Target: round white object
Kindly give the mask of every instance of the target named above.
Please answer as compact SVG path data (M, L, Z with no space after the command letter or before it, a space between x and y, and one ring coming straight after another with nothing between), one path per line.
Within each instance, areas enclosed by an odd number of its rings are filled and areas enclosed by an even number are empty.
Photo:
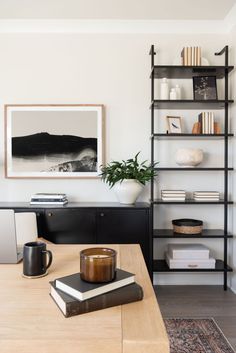
M120 203L125 204L134 204L137 199L143 188L143 186L140 182L135 179L124 179L123 181L119 182L117 182L114 186L114 190L118 199Z
M176 163L181 166L186 167L194 167L201 163L203 159L203 152L201 149L185 148L181 148L177 150L175 157Z

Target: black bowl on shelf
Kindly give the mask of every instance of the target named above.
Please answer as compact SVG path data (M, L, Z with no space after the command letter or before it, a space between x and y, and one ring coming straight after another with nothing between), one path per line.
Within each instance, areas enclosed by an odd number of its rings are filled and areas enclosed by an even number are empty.
M194 219L174 219L176 220L172 220L173 229L174 233L183 234L190 234L188 235L198 234L202 233L203 223L203 221Z

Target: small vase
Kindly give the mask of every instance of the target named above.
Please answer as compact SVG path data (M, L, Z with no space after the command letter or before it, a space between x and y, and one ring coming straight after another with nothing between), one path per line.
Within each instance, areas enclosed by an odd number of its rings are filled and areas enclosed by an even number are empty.
M123 181L119 182L117 182L114 186L114 190L118 199L120 203L125 204L134 204L141 192L143 188L143 186L140 182L135 179L124 179Z

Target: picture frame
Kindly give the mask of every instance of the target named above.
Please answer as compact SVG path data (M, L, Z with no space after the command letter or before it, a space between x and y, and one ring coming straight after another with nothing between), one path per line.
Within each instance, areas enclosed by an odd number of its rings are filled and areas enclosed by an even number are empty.
M194 76L193 79L193 88L194 100L217 100L217 91L216 76Z
M79 104L73 105L5 105L5 178L98 178L101 172L100 168L104 161L104 105L89 104L87 105Z
M169 116L166 117L167 123L167 132L170 133L178 134L182 133L182 121L181 117Z

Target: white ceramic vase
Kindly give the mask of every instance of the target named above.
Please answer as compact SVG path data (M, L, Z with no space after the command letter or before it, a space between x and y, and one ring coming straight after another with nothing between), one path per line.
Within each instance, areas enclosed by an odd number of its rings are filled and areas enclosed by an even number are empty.
M184 148L182 148L177 150L175 158L177 164L184 167L194 167L201 163L203 159L203 151L200 149Z
M116 195L118 199L121 204L134 204L137 199L143 188L143 186L140 182L135 179L124 179L123 181L119 182L117 182L114 186L114 190Z

